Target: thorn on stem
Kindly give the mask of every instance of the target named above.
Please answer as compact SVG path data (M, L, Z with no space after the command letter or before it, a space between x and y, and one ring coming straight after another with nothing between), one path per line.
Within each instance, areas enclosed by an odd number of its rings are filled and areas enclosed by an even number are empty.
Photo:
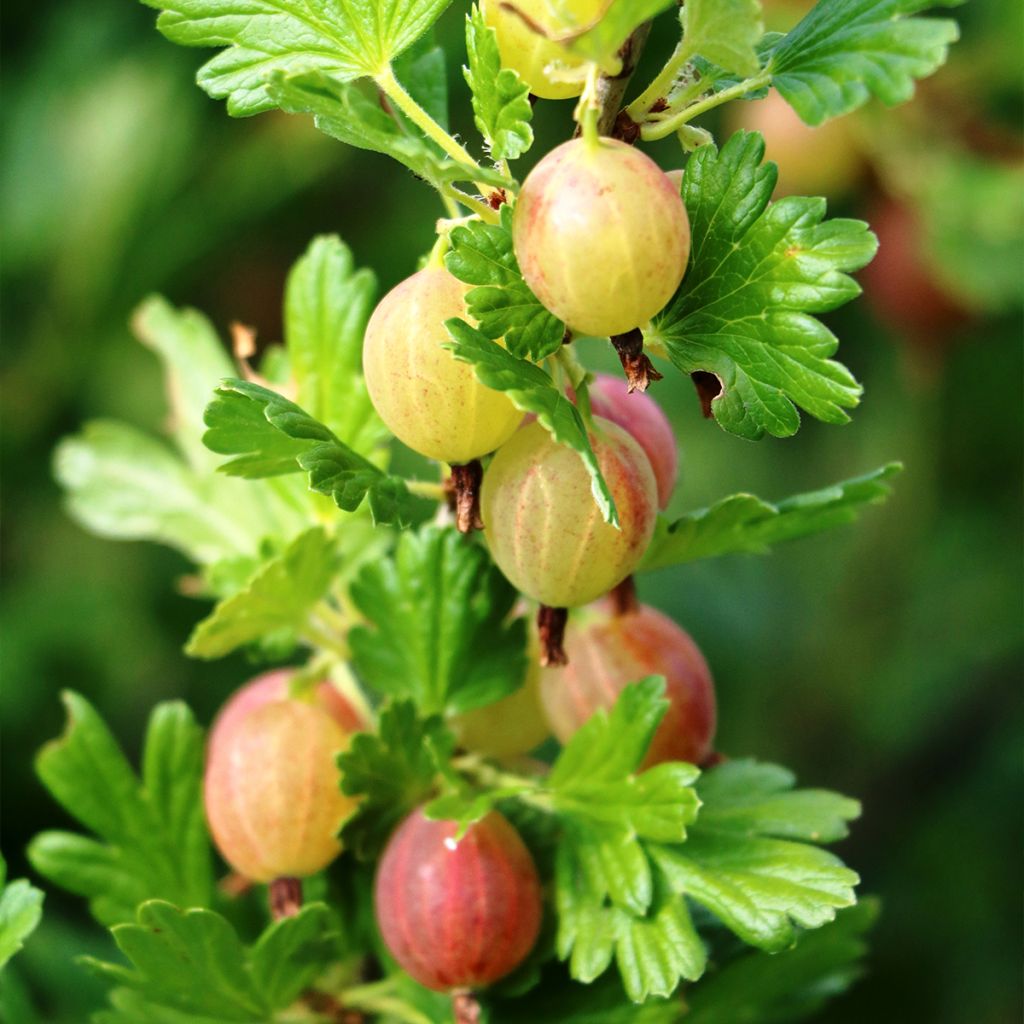
M611 341L617 352L627 380L629 394L635 391L645 392L652 382L663 378L643 351L643 333L638 327L624 334L612 336Z
M564 634L568 616L567 608L553 608L542 604L538 609L537 620L538 635L540 646L540 664L545 667L564 665L568 664L568 657L563 646Z
M480 516L479 496L483 473L480 460L474 460L465 465L451 465L451 476L448 486L452 495L457 529L463 534L482 529L484 525Z
M290 877L281 877L270 882L268 891L271 917L275 922L298 914L302 907L303 899L301 882L298 878Z

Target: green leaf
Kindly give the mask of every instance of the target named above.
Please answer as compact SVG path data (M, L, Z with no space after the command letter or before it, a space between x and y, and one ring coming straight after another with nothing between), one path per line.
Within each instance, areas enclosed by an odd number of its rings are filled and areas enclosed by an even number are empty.
M670 524L662 516L639 569L648 570L734 553L767 553L773 545L853 522L864 507L885 501L891 493L889 480L903 469L900 463L891 463L868 474L773 504L749 494L736 494L721 500L709 508L690 513Z
M265 562L244 588L217 604L210 614L196 625L185 647L185 653L192 657L211 659L221 657L240 647L265 637L285 634L293 638L300 636L314 606L324 597L339 567L339 558L333 543L323 528L315 527L298 536L282 554Z
M207 430L203 443L219 454L236 456L220 468L228 475L259 478L306 470L312 491L330 496L343 511L354 511L366 499L375 523L407 525L423 510L425 503L411 496L402 479L388 475L340 441L331 431L294 403L267 388L241 380L225 380L206 411Z
M738 957L707 976L687 994L686 1024L736 1024L741 1021L755 1021L759 1024L787 1024L807 1018L819 1012L827 1000L844 991L863 974L863 960L868 950L863 936L877 918L878 908L876 901L868 900L838 913L834 922L815 931L802 933L793 949L777 954L753 952Z
M341 839L361 860L371 860L377 856L394 828L406 815L434 794L439 776L443 774L456 742L438 715L420 719L413 701L397 701L387 705L380 715L377 733L356 733L347 751L338 757L344 793L362 798L356 811L343 825Z
M451 528L430 527L402 535L393 558L367 564L351 587L351 598L370 624L354 628L349 635L355 668L373 688L391 697L411 697L423 713L461 713L496 701L520 686L526 674L525 621L506 622L518 595L481 547Z
M391 61L427 32L451 0L261 0L255 8L239 0L143 0L147 5L162 10L156 26L169 40L189 46L226 47L199 69L197 83L212 97L226 99L231 116L249 116L276 106L267 88L268 77L275 72L323 71L342 81L384 72Z
M449 127L448 96L448 79L445 50L437 44L432 31L423 36L393 63L394 75L405 89L428 115L447 132Z
M158 705L151 716L143 759L143 780L137 778L103 721L89 703L76 693L63 694L69 723L63 736L44 746L37 758L36 771L46 787L67 811L98 836L100 841L67 832L43 832L32 841L27 854L35 870L56 884L89 899L92 913L105 925L133 919L137 905L154 896L185 906L207 905L212 895L212 873L201 798L203 735L186 706L177 702Z
M445 257L446 268L458 279L473 286L465 296L469 312L483 334L492 339L503 339L505 348L516 357L538 361L556 352L564 341L565 326L539 302L522 278L513 248L511 229L511 210L506 204L502 208L500 224L494 225L477 220L456 228L450 234L451 249Z
M24 878L7 883L6 878L6 862L0 855L0 970L23 946L25 941L38 925L42 915L43 892L33 886Z
M532 106L529 100L529 88L514 70L502 67L495 31L486 24L478 6L474 6L466 21L466 41L469 66L463 68L464 77L471 90L475 124L486 142L491 157L495 160L513 160L529 150L533 143Z
M753 75L761 68L756 46L764 34L760 0L688 0L681 13L684 32L684 45L688 53L698 55L727 72L744 76Z
M308 904L296 915L270 925L252 949L246 949L228 921L208 909L181 910L168 902L152 899L139 907L136 923L119 924L112 929L114 939L131 967L86 958L82 961L95 972L116 981L124 990L133 990L138 998L127 1002L141 1008L188 1015L187 1020L229 1022L270 1022L275 1012L291 1004L304 988L334 960L338 923L332 911L324 904ZM157 1018L175 1021L175 1016Z
M351 250L336 236L316 237L289 274L285 296L285 335L298 404L326 426L338 439L361 455L368 456L386 441L388 435L370 401L362 373L362 347L364 331L375 301L376 281L371 270L355 270Z
M814 125L856 109L873 97L893 106L912 98L915 80L931 74L946 61L949 46L960 36L956 22L946 19L912 17L916 13L935 4L935 0L820 0L801 22L778 42L767 65L774 85L807 124ZM946 6L954 6L962 0L938 0Z
M621 70L621 60L618 55L621 46L636 28L673 5L673 0L604 0L599 6L587 5L585 16L578 13L580 7L571 0L551 0L552 13L557 16L558 30L551 33L553 37L565 43L570 50L601 65L605 71L614 74ZM551 25L540 18L541 24Z
M859 880L838 858L810 843L832 841L846 835L846 822L860 814L857 802L826 791L793 791L793 775L775 766L741 761L726 763L705 774L696 788L704 805L683 846L652 848L652 854L672 889L705 906L744 941L773 953L790 947L796 938L796 926L814 929L834 919L837 909L854 904L853 887Z
M479 380L487 386L506 393L517 409L536 414L538 420L557 442L565 445L578 453L591 477L591 490L605 520L618 526L618 516L612 495L602 474L579 410L558 389L544 370L529 361L517 358L500 345L462 320L452 319L445 323L453 341L449 348L458 359L472 364Z
M862 389L845 367L830 358L839 346L836 337L811 314L831 311L860 293L849 273L867 264L878 244L863 222L843 219L824 220L825 200L791 196L768 204L776 179L775 166L762 164L765 143L758 133L736 132L719 152L710 144L693 153L687 165L682 189L693 233L690 266L679 291L666 310L656 318L652 340L664 344L673 363L685 373L705 372L717 376L722 392L709 404L720 427L748 439L791 436L800 427L797 405L824 422L843 423L850 419L844 409L857 405Z

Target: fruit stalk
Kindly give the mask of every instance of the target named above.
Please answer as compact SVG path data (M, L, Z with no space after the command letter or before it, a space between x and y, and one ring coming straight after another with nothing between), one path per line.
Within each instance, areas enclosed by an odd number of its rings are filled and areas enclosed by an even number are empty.
M663 375L657 371L649 358L643 351L643 333L638 327L625 333L612 336L611 341L618 355L627 379L629 392L639 391L645 393L652 382L662 379Z
M563 647L563 639L568 616L567 608L554 608L543 604L538 608L537 621L538 637L540 645L540 664L545 667L567 665L568 659Z
M269 906L272 919L277 921L294 916L300 911L303 902L301 881L294 877L280 877L271 881L268 888Z
M467 534L484 528L480 513L479 495L484 471L479 460L475 459L467 463L451 466L450 486L454 504L456 526L460 533Z

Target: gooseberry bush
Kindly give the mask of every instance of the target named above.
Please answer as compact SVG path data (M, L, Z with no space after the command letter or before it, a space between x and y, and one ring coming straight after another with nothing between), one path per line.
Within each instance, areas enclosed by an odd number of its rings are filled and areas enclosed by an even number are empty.
M151 297L136 312L135 332L162 359L172 406L170 447L118 422L93 422L58 447L55 466L73 518L107 538L155 540L178 549L197 566L189 590L214 603L183 646L186 656L213 660L240 649L272 669L235 690L208 736L180 701L153 710L137 774L88 700L67 692L68 729L39 753L38 776L84 831L39 834L28 853L39 875L85 899L120 951L119 961L82 961L111 984L101 1024L261 1022L781 1022L809 1016L857 975L874 904L856 901L857 875L825 847L845 836L859 804L829 791L799 788L788 770L715 747L716 721L729 718L697 639L636 596L636 576L702 559L752 552L846 523L887 495L895 463L773 504L743 492L681 515L665 512L678 495L676 437L656 398L662 373L691 375L706 417L740 440L794 435L802 412L826 424L846 423L862 392L820 316L852 299L877 243L864 222L828 218L822 198L771 198L777 174L756 131L717 139L696 119L724 103L777 97L812 127L874 100L897 104L944 61L956 23L920 14L928 0L822 0L788 34L765 34L758 0L484 0L478 7L435 0L147 0L170 41L218 49L199 71L198 84L237 117L275 109L309 117L325 134L402 162L440 202L434 247L407 254L408 278L378 300L375 280L337 236L316 237L291 271L284 296L284 340L253 365L251 334L236 327L234 363L204 316ZM4 890L0 952L11 956L38 917L41 894L22 880ZM448 133L447 66L462 68L479 140ZM564 99L564 140L545 155L532 151L534 102ZM445 53L432 33L439 17L465 19L465 52ZM394 439L424 457L420 479L391 471ZM651 32L679 38L663 68L641 62ZM622 377L595 376L587 366L609 344L622 363ZM680 144L667 175L643 147L673 137Z

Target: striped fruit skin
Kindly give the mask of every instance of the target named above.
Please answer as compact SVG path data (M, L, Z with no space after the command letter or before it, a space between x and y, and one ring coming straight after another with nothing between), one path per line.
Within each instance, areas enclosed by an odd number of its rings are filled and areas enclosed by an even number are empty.
M573 607L591 602L614 587L636 568L653 534L657 508L657 493L653 471L645 454L629 434L611 422L595 416L590 440L617 507L621 530L605 522L591 492L590 477L576 452L555 442L537 421L521 429L495 456L485 472L481 493L481 511L491 555L504 574L522 593L550 607Z
M465 835L456 842L457 822L430 821L417 809L402 823L390 839L379 866L375 887L376 917L384 942L401 967L422 985L437 991L485 986L507 975L522 962L536 941L542 917L541 890L534 862L517 831L499 812L492 812L469 827Z
M444 346L451 341L444 321L458 317L470 322L465 302L467 287L444 269L427 267L398 284L381 301L370 318L364 338L363 367L368 390L375 409L388 428L407 446L425 456L453 464L463 464L497 449L516 429L524 416L504 394L480 384L471 365L457 360Z
M604 606L580 621L570 620L563 643L569 660L567 666L542 669L541 694L548 720L556 736L565 744L598 708L610 708L626 685L651 675L665 675L669 707L654 736L641 769L668 761L703 762L710 752L716 724L716 703L712 677L704 657L688 633L661 612L641 604L636 610L616 616Z
M620 141L603 138L597 143L581 139L565 142L545 156L526 178L514 211L513 245L524 279L544 306L578 333L599 336L618 335L645 324L668 303L683 278L690 251L690 226L679 191L650 158Z
M341 793L335 757L347 747L351 736L326 712L315 705L293 700L268 702L233 722L209 749L204 780L204 798L207 817L213 839L227 862L241 875L256 882L268 882L281 877L305 877L325 868L342 849L336 835L342 822L354 809L355 801Z
M269 703L289 700L289 682L294 673L291 669L280 669L261 674L235 692L219 712L210 730L207 749L212 749L219 741L221 736L230 734L239 721L252 711ZM313 703L328 713L347 734L360 731L367 726L361 715L337 688L327 680L316 685L313 694Z
M653 469L657 487L659 508L665 509L670 501L677 481L678 467L678 452L675 434L667 417L656 401L647 394L637 391L629 394L626 379L605 374L597 374L589 390L592 412L617 424L630 433L646 454Z

